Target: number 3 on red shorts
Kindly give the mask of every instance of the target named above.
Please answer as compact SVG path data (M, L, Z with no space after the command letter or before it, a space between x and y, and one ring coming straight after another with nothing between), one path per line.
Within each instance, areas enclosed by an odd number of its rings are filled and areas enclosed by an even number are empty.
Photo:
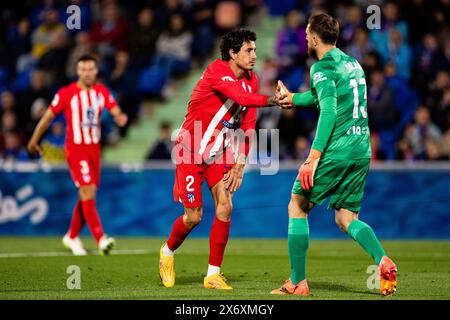
M90 182L91 178L90 175L90 171L88 163L86 160L81 160L80 163L81 169L80 171L83 179L85 183L86 183Z

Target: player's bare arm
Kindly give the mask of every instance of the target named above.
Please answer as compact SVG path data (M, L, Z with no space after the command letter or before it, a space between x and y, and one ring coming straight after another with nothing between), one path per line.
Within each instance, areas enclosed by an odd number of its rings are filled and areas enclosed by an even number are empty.
M236 82L232 81L219 81L213 85L213 89L219 92L228 98L232 100L243 107L254 108L260 108L270 106L278 106L284 108L291 108L292 106L286 98L286 95L279 92L275 92L273 96L268 96L255 93L246 92L240 84Z
M250 71L253 70L257 58L256 51L256 46L255 41L245 41L237 52L232 49L229 50L230 59L228 63L230 67L237 79L242 79L244 76L246 71ZM265 106L279 106L283 108L288 108L292 107L285 98L286 98L285 94L278 91L274 95L267 98L267 102ZM247 100L250 100L245 96L252 95L257 95L254 94L243 92L242 88L236 88L240 85L231 86L236 87L232 89L240 89L237 91L233 90L233 97L228 95L224 91L223 93L236 102L245 107L255 107L251 105L246 105ZM243 99L237 99L236 92L240 92L244 96Z
M44 134L47 130L55 116L53 112L49 109L48 109L43 116L37 125L29 142L27 147L29 152L34 155L38 153L42 155L41 147L40 149L39 142L40 140Z
M237 191L241 185L242 184L243 176L246 160L246 156L243 154L239 154L236 163L225 175L223 179L225 183L225 187L229 192L233 193Z

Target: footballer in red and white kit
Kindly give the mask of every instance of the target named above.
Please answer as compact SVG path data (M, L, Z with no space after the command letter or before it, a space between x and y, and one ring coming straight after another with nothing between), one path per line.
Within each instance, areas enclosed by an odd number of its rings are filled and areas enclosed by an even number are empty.
M77 63L77 70L78 80L60 89L55 95L48 109L38 124L28 145L30 153L40 153L39 141L55 117L63 112L66 122L66 134L65 149L66 157L72 178L79 191L79 198L75 206L69 231L63 238L63 244L76 255L83 255L87 254L78 236L84 224L86 223L96 241L101 254L108 254L114 245L114 239L107 237L104 233L96 207L95 196L99 183L100 173L100 162L101 116L104 109L108 110L113 116L116 123L120 126L125 126L128 117L123 113L110 92L104 85L95 83L97 72L97 63L94 57L88 55L80 57Z
M242 79L237 79L225 60L217 59L207 67L193 91L188 107L188 112L177 136L175 149L176 161L176 179L174 187L174 200L182 202L185 207L197 207L202 205L202 190L201 186L204 178L210 189L223 179L225 173L233 167L235 163L231 132L237 129L247 132L253 133L256 123L256 109L251 107L267 106L268 96L250 93L258 91L258 78L253 71L246 71ZM240 152L247 156L250 148L250 139L245 139L239 147Z
M214 289L232 289L220 271L229 234L232 205L232 195L241 185L245 163L250 147L250 139L253 135L256 122L256 108L271 105L281 105L282 96L276 95L271 97L258 94L258 79L253 70L256 60L255 32L243 29L228 32L221 40L221 49L222 59L217 59L207 67L194 89L189 102L186 116L177 136L174 151L176 166L174 189L174 200L183 203L185 213L175 221L170 235L166 243L161 246L159 269L163 286L173 287L175 283L174 260L174 252L183 242L192 229L200 222L202 215L202 184L205 179L214 200L216 213L210 234L210 254L207 274L204 280L204 287ZM236 137L240 137L238 145L234 142Z
M115 100L104 85L99 84L95 84L89 89L84 89L80 87L76 81L60 89L55 96L49 107L55 116L63 112L66 120L66 133L65 150L67 160L72 177L76 186L80 186L94 184L98 187L100 174L100 127L101 115L104 109L110 110L117 105Z

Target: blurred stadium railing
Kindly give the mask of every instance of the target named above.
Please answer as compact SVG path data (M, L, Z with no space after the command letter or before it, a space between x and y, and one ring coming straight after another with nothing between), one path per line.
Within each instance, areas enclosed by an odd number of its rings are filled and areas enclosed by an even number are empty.
M368 178L361 213L361 217L375 229L381 238L402 238L442 239L450 237L450 165L446 162L433 163L425 162L394 162L374 163ZM181 205L173 202L172 192L174 177L173 163L163 161L138 164L107 165L103 167L100 188L97 199L98 207L106 231L112 235L139 236L167 236L167 231L182 209ZM63 235L66 231L77 195L66 166L31 163L7 163L0 166L0 235ZM249 168L244 177L244 183L234 198L233 224L230 235L237 237L286 237L288 223L287 210L292 182L297 173L297 163L283 162L277 175L261 175L257 166ZM311 236L315 238L339 238L344 236L334 224L334 213L319 205L310 216ZM214 208L208 189L204 185L204 217L201 224L193 231L193 236L208 237L213 217Z

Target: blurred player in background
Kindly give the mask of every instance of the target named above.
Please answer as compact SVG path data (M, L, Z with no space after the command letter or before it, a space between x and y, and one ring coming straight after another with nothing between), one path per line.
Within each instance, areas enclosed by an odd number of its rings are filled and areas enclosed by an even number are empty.
M284 96L278 94L272 97L258 94L258 79L253 70L256 60L255 32L243 29L239 29L230 32L223 37L220 46L222 59L217 59L208 66L194 89L189 102L187 114L176 139L175 151L176 157L176 173L174 189L174 200L183 203L185 213L175 221L169 238L160 249L160 276L164 286L173 287L175 283L174 260L174 253L192 230L202 219L202 184L205 178L213 198L216 212L210 234L210 254L207 274L204 280L204 287L214 289L232 289L220 271L225 249L228 241L232 208L232 196L242 183L244 167L250 147L250 139L246 139L238 148L236 161L231 145L230 131L240 128L245 134L254 133L256 121L256 108L271 105L279 105ZM289 103L285 102L285 106L290 107Z
M42 153L38 143L54 118L63 111L67 125L65 147L66 157L73 181L78 189L79 197L74 209L72 220L68 233L63 237L63 245L72 251L74 255L86 255L87 253L78 235L86 222L97 244L100 254L105 255L112 249L115 243L114 239L106 236L103 230L99 215L97 211L95 198L99 183L100 173L100 151L101 115L104 107L110 112L118 126L124 126L127 122L127 116L122 111L109 91L105 86L95 83L98 71L96 59L88 54L78 58L77 67L78 80L60 89L54 97L52 102L35 129L28 145L29 152L33 154Z
M290 277L281 288L272 291L271 294L292 294L308 296L309 292L306 276L306 256L309 245L309 227L307 217L312 208L317 204L322 204L326 198L331 197L329 207L335 210L335 220L340 229L357 242L374 260L379 267L379 271L382 295L390 295L395 292L397 283L396 276L397 269L395 264L389 259L371 227L358 219L371 157L370 138L367 113L367 94L365 73L356 59L347 55L335 46L340 31L338 22L327 14L319 14L310 17L306 32L308 45L308 53L316 55L318 60L310 69L310 92L291 94L280 80L278 89L287 95L287 100L296 106L316 105L320 112L315 138L308 157L299 169L299 174L294 184L288 209L289 213L288 247L291 269Z

